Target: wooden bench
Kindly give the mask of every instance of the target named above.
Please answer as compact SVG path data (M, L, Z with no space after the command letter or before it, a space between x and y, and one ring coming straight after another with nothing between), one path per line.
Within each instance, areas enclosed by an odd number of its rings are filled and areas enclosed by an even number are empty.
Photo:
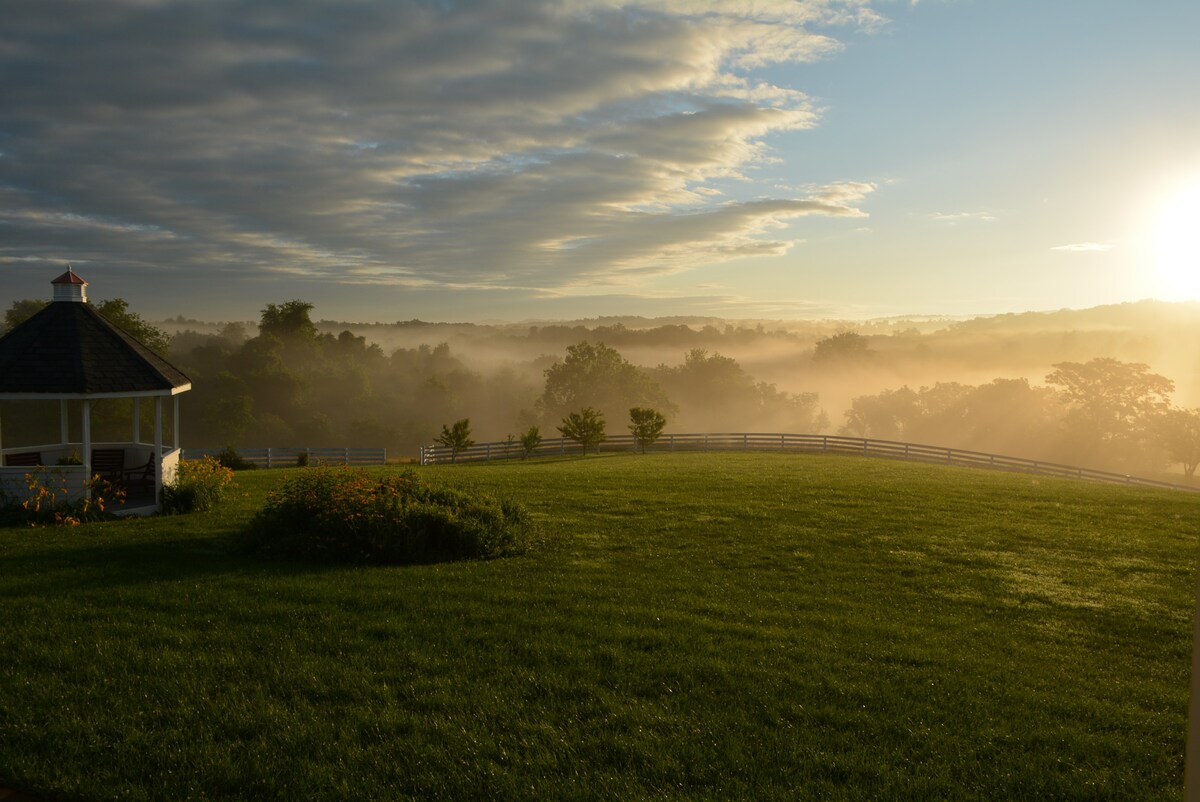
M92 449L92 474L97 474L104 480L126 487L154 487L154 464L152 457L145 464L129 468L125 468L125 449Z
M33 467L42 465L41 456L40 452L23 452L19 453L9 454L4 457L4 463L6 466L19 467Z

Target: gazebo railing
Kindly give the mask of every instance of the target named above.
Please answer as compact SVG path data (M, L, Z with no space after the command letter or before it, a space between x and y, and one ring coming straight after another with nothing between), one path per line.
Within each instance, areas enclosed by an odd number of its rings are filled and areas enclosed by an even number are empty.
M72 457L82 458L83 444L69 442L38 445L16 446L0 449L3 462L0 466L0 491L7 500L23 500L28 497L30 478L60 494L60 501L73 502L85 497L89 483L86 465L59 462ZM92 451L122 448L126 450L126 466L131 467L145 463L153 456L154 444L127 441L123 442L92 442ZM164 445L161 456L163 484L169 484L174 481L177 472L181 449ZM7 465L9 456L37 454L39 465Z

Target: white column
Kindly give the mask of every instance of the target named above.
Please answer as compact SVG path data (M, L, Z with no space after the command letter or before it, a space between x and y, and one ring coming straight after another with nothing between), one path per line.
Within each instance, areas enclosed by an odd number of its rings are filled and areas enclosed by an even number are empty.
M156 506L160 503L163 477L162 456L163 439L162 426L162 396L155 396L155 437L154 452L155 488L155 502Z
M68 403L66 399L60 399L60 440L61 444L66 445L69 441L69 430L68 407Z
M134 397L133 402L132 433L132 439L134 444L140 443L140 398Z
M179 419L179 397L177 394L173 399L173 449L179 449L180 445L180 439L179 430L180 426Z
M91 499L92 462L91 433L90 426L90 400L84 399L82 406L82 437L83 459L85 479L85 497Z

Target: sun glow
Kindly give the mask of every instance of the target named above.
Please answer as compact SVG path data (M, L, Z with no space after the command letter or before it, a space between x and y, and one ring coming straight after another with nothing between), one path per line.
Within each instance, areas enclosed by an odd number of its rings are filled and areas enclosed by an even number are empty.
M1200 179L1196 179L1179 188L1169 196L1159 209L1152 231L1153 279L1156 297L1167 301L1200 300Z

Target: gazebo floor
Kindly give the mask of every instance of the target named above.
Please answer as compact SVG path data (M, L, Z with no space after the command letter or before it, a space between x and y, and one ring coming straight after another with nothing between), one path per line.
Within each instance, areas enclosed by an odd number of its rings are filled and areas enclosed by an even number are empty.
M158 512L154 489L140 488L136 490L127 491L123 504L110 509L117 516L137 515L150 515Z

